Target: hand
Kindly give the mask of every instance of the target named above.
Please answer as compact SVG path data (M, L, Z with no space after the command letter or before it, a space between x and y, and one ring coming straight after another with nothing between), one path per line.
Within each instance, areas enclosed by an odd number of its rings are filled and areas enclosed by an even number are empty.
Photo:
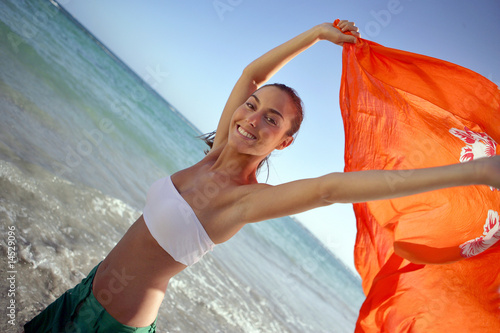
M338 45L342 46L344 42L356 43L356 37L360 37L358 30L360 30L356 27L354 22L350 22L346 20L341 20L337 25L339 29L335 28L332 23L324 23L318 26L321 30L320 35L320 39L328 40ZM349 31L352 35L345 34Z

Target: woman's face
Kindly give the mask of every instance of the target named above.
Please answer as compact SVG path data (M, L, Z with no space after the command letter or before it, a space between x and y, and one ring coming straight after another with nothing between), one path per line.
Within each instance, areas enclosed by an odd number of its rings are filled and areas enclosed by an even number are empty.
M276 149L283 149L289 145L293 140L287 133L291 127L292 121L296 115L296 111L290 96L285 92L273 86L269 86L259 90L249 97L245 103L236 109L231 122L229 138L229 142L235 145L240 152L252 155L262 156L266 156Z

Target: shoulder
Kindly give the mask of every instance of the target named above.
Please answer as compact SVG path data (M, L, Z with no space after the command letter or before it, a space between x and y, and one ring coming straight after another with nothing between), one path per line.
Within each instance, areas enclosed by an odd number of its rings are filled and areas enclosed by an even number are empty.
M263 183L253 183L251 184L247 184L234 187L228 194L232 203L230 210L230 214L238 217L240 223L245 224L265 220L265 218L259 218L260 214L256 213L259 211L265 216L266 206L274 204L271 202L266 194L276 186Z

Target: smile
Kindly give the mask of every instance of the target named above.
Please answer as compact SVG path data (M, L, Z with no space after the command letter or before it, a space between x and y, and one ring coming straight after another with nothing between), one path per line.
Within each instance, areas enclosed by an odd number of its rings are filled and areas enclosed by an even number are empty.
M256 136L255 136L250 133L249 133L242 128L242 127L238 125L237 129L240 134L245 137L250 139L255 140L256 138Z

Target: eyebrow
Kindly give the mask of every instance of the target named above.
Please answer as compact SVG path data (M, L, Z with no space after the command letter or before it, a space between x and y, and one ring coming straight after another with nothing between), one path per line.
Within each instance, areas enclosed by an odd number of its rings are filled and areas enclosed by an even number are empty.
M283 119L284 119L283 115L278 111L274 109L270 108L272 109L269 109L269 113L270 112L277 115ZM261 103L259 98L256 95L252 94L251 97L253 97L259 104Z

